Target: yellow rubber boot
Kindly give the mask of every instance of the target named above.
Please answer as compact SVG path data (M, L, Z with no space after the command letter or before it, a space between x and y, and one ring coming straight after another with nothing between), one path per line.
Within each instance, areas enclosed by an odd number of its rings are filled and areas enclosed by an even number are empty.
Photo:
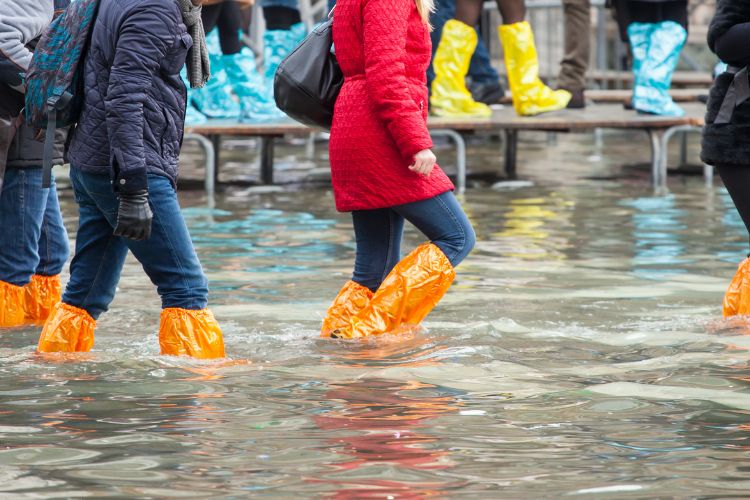
M225 357L224 345L222 332L211 311L207 309L197 310L191 310L176 308L167 308L162 310L159 334L159 342L162 355L189 356L200 359L212 359Z
M46 321L55 305L60 302L62 290L59 275L51 276L33 275L30 282L24 288L25 295L24 300L25 321L29 323L42 323Z
M0 281L0 327L12 327L19 326L24 324L24 288L2 281Z
M489 117L493 113L486 104L475 101L466 87L465 80L469 67L471 58L477 45L478 39L475 29L457 20L449 20L444 26L440 42L433 59L433 68L435 72L435 77L432 83L430 101L432 113L438 116L449 117Z
M350 280L343 287L327 311L321 330L321 337L330 337L332 331L346 327L353 316L366 307L373 296L373 292L367 288L355 282Z
M52 310L42 330L37 348L38 352L87 352L91 350L94 344L94 331L97 323L85 310L60 302Z
M750 258L747 258L739 264L738 269L729 286L723 301L723 314L725 318L730 316L750 314Z
M398 263L385 279L366 307L352 317L346 327L335 330L330 336L337 338L356 338L382 334L393 331L403 325L418 325L436 305L447 291L455 277L455 271L448 259L438 247L431 243L425 243L417 248Z
M572 96L569 92L562 90L553 90L546 86L539 78L539 67L532 29L529 23L525 21L508 25L500 25L499 30L500 39L503 47L505 60L514 108L519 115L530 116L566 108Z

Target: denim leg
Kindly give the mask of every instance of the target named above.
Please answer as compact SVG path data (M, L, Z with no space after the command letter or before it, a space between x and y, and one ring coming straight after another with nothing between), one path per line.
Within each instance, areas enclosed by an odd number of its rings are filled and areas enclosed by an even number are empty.
M375 292L388 274L401 258L400 249L405 219L389 208L372 210L354 211L352 215L356 241L356 254L353 281Z
M477 46L471 60L468 74L474 83L497 83L499 80L499 76L496 70L492 67L489 53L480 36ZM444 26L447 21L453 19L455 15L456 0L437 0L435 3L436 11L429 17L434 29L430 34L432 42L432 52L433 58L439 44ZM430 63L427 76L429 87L435 76L434 69Z
M108 176L93 176L81 173L78 169L71 168L70 176L76 200L79 206L79 226L76 238L75 253L70 266L70 277L63 295L62 302L85 310L95 319L105 312L114 297L128 249L122 238L114 236L110 219L116 215L111 208L108 214L101 210L97 200L113 194ZM86 181L91 177L102 177L98 186Z
M299 9L299 4L298 0L261 0L260 3L261 7L285 7L295 9Z
M59 204L55 182L53 177L46 202L38 248L39 262L35 273L44 276L54 276L60 274L70 253L68 235L64 226Z
M177 308L199 310L207 307L208 285L180 210L175 191L167 178L156 175L148 175L150 207L153 213L152 234L148 240L137 241L116 237L112 234L116 224L118 200L112 189L108 176L83 173L76 169L71 169L71 179L85 189L95 206L100 226L97 230L100 239L110 241L110 249L115 249L118 253L112 269L103 269L105 276L112 283L111 294L106 290L101 290L103 303L108 298L107 304L111 301L128 248L141 264L160 295L163 308ZM95 263L94 259L90 257L83 262L91 268ZM75 264L79 259L77 246ZM79 306L85 309L94 316L87 307ZM64 299L65 303L77 304ZM74 270L71 264L71 276Z
M150 207L153 213L152 232L151 237L144 241L127 240L128 246L154 284L161 298L163 308L177 308L193 310L200 310L207 307L208 299L208 283L195 250L186 224L182 216L175 190L167 178L155 175L148 175Z
M446 22L454 18L455 14L455 4L456 0L436 0L435 5L435 10L430 17L433 28L430 34L432 45L432 56L431 61L433 60L441 39L444 26ZM428 89L435 77L434 68L431 62L428 68L427 75Z
M497 84L500 78L498 73L492 65L490 55L488 50L480 36L474 53L471 59L468 75L472 80L473 83L492 83Z
M42 168L10 168L6 171L0 199L0 232L0 280L16 286L24 286L29 282L39 263L39 242L49 189L42 189Z
M452 192L447 192L426 200L392 207L392 209L411 223L429 238L431 242L440 248L454 267L458 265L472 250L476 241L475 233L471 224L458 201Z

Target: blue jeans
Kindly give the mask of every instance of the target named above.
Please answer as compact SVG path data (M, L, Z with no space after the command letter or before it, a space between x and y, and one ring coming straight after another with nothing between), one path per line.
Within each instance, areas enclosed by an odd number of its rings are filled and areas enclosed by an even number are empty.
M23 286L29 283L32 275L54 276L60 274L69 255L68 235L63 224L54 179L50 188L42 189L42 167L37 168L9 168L5 173L3 187L0 196L0 272L0 280L16 286Z
M175 190L166 177L148 174L149 201L153 216L151 237L144 241L135 241L113 235L118 207L118 199L114 192L108 175L92 174L71 167L71 180L79 210L79 224L75 252L70 269L71 276L62 299L64 303L86 310L95 320L105 311L113 299L128 250L132 252L156 287L162 301L162 308L203 309L207 306L208 285L180 210Z
M260 0L261 7L285 7L295 9L297 9L299 5L298 0Z
M457 199L452 192L447 192L426 200L381 209L357 211L352 212L356 243L356 254L353 281L375 292L385 278L401 258L401 244L405 220L409 221L443 252L455 268L473 249L476 239L473 228Z
M471 59L468 75L471 79L472 83L497 84L499 80L499 76L496 70L492 67L489 53L480 36L477 47ZM430 19L434 29L431 33L433 58L441 39L443 28L446 22L454 18L456 5L456 0L435 0L436 10L431 16ZM427 75L428 81L428 85L431 85L435 75L432 65L429 66Z

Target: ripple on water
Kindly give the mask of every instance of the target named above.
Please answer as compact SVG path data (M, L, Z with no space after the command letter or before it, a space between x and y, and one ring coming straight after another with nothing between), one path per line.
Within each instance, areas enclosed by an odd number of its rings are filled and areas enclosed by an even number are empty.
M224 330L230 360L204 361L158 357L159 300L137 262L127 260L116 300L98 322L96 348L90 355L34 356L38 328L3 331L0 337L0 491L7 495L218 498L251 496L365 498L475 497L480 498L546 498L551 495L611 498L742 496L748 487L744 466L749 454L747 378L750 340L746 321L719 321L721 295L747 245L743 227L723 189L706 190L698 180L672 184L672 196L654 197L641 181L593 181L577 178L552 186L546 172L558 172L561 161L573 169L619 170L618 164L580 164L581 147L561 142L559 154L549 159L545 141L528 141L525 155L536 159L525 166L533 183L500 190L476 189L467 193L465 205L480 238L473 256L460 266L455 286L419 332L358 342L320 340L318 331L327 305L350 275L354 249L349 216L334 213L323 190L309 188L298 192L218 196L216 210L192 207L184 212L212 287L211 305ZM604 137L614 154L632 155L632 141ZM423 238L408 228L402 246L406 252ZM60 192L65 213L75 211L69 192ZM496 151L489 149L471 161L495 162Z

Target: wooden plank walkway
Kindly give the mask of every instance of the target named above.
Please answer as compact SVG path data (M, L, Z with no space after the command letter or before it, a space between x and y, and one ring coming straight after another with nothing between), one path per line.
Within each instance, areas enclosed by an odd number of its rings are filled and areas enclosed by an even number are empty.
M603 129L642 130L648 134L651 144L653 181L657 185L666 185L666 146L675 131L699 130L703 125L704 105L700 103L688 103L683 106L687 116L678 118L639 114L625 108L620 104L597 104L581 110L563 110L534 117L519 117L510 106L494 111L492 117L484 119L464 119L429 117L428 127L434 134L447 136L456 142L459 173L458 186L461 191L465 185L465 144L460 134L505 133L505 172L510 179L516 176L518 152L518 134L523 131L576 132ZM226 120L212 120L205 124L186 127L186 135L190 138L208 137L214 148L203 148L208 152L213 149L215 164L214 180L218 179L220 143L222 136L260 137L261 177L263 183L273 183L273 148L275 139L286 135L307 136L317 131L289 119L269 123L247 124Z
M676 71L673 76L672 83L672 87L709 87L712 83L713 78L710 72L680 71ZM588 73L587 78L591 80L610 84L619 82L626 83L632 83L634 78L632 71L616 71L612 70L602 71L595 70Z

